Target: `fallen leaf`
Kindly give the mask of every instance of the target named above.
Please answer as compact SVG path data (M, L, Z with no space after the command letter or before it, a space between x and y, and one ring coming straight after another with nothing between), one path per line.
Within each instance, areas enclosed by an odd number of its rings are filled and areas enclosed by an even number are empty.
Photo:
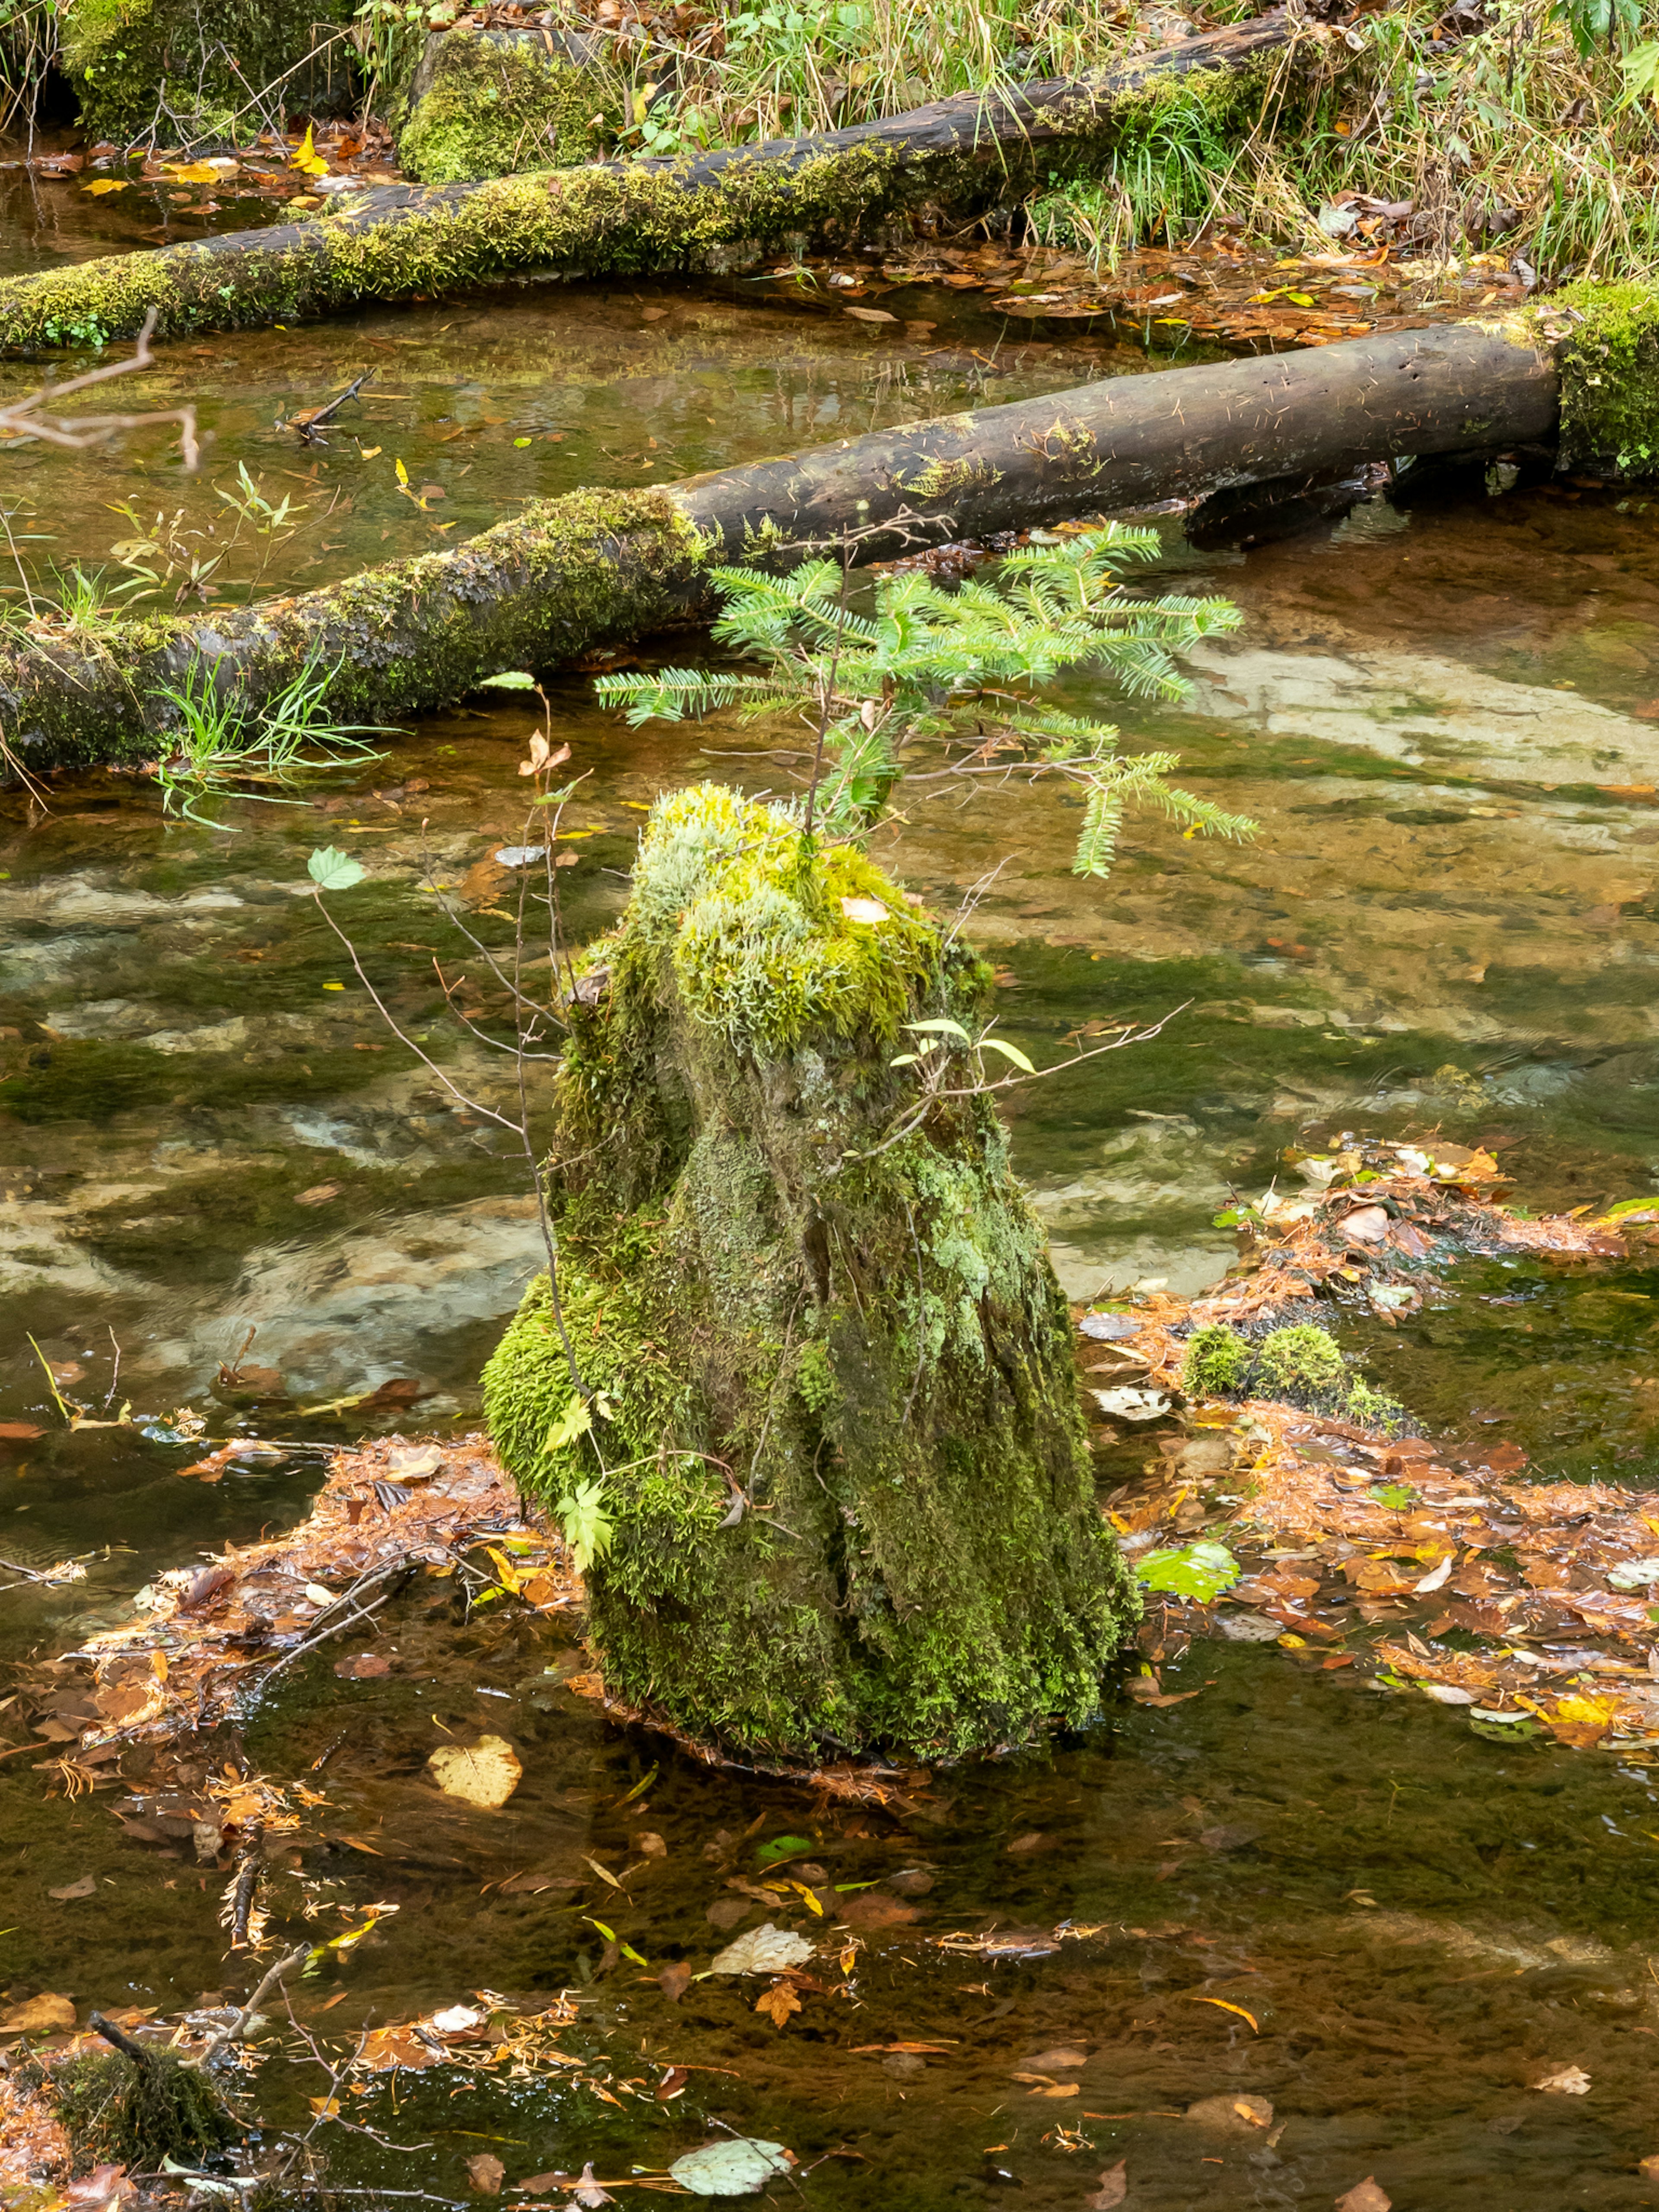
M781 2031L791 2014L802 2009L799 1995L793 1984L786 1978L777 1981L757 1999L755 2010L771 2018L775 2027Z
M572 2185L572 2203L590 2209L590 2212L597 2212L597 2208L613 2203L614 2200L595 2179L592 2161L586 2162L581 2175Z
M495 2196L500 2193L505 2173L504 2165L493 2153L483 2152L468 2158L465 2161L472 2188L477 2192Z
M48 1895L55 1899L65 1901L84 1898L95 1893L96 1885L94 1877L89 1872L67 1886L49 1889Z
M1012 1841L1004 1848L1007 1855L1028 1855L1042 1848L1047 1839L1042 1832L1027 1832Z
M1260 2033L1258 2021L1253 2014L1244 2008L1224 2000L1206 1996L1194 1997L1193 2002L1202 2002L1224 2009L1245 2020L1255 2033Z
M0 1422L0 1440L13 1442L32 1442L42 1437L44 1431L40 1426L24 1421Z
M524 1770L508 1742L496 1735L485 1735L471 1747L442 1746L433 1753L426 1764L444 1793L484 1808L495 1808L505 1803L517 1788Z
M1591 2087L1591 2078L1577 2065L1571 2065L1535 2080L1529 2086L1535 2090L1575 2095L1586 2094Z
M657 1976L658 1984L670 2002L678 2002L690 1984L692 1969L686 1962L676 1962L665 1967Z
M836 1909L838 1920L848 1926L867 1931L911 1924L920 1917L916 1908L894 1898L867 1892L838 1902Z
M100 178L90 182L81 189L89 196L100 196L123 191L128 188L131 179L123 179Z
M1234 2095L1222 2094L1200 2100L1188 2107L1184 2116L1189 2121L1238 2133L1247 2133L1272 2126L1274 2108L1267 2100L1252 2095Z
M896 324L899 319L890 313L879 309L854 307L849 305L843 307L843 314L866 322L879 324Z
M392 1670L391 1661L380 1654L363 1653L345 1657L336 1662L333 1672L342 1679L355 1680L374 1679L388 1675Z
M328 162L317 154L313 143L313 127L308 125L303 143L289 156L290 165L307 174L320 175L327 173ZM206 165L197 165L204 168Z
M1368 2177L1336 2201L1336 2212L1391 2212L1392 2201L1371 2177Z
M813 1956L813 1946L799 1935L768 1922L740 1936L719 1953L711 1962L710 1972L723 1974L777 1973L805 1961Z
M785 2146L763 2140L738 2136L712 2142L677 2160L669 2169L670 2177L692 2193L702 2196L737 2196L757 2193L768 2181L787 2174L795 2160Z
M635 1838L635 1849L643 1856L656 1858L665 1858L668 1855L668 1847L661 1835L653 1832L641 1832Z
M183 165L167 165L165 174L170 182L186 183L210 183L218 181L220 173L210 163L204 161ZM319 168L325 168L326 164L318 164Z
M848 919L861 924L877 925L890 918L890 909L881 902L872 898L851 896L842 896L840 902L842 909Z
M76 2006L72 1998L60 1994L44 1993L33 1997L0 2018L0 2033L32 2033L73 2029L76 2025Z
M1122 2204L1127 2194L1127 2160L1121 2160L1116 2166L1102 2172L1099 2189L1085 2200L1085 2212L1113 2212L1113 2209Z
M545 2172L530 2178L513 2185L515 2193L524 2193L532 2195L544 2195L564 2189L569 2178L562 2173Z
M1035 2055L1023 2063L1032 2073L1045 2074L1082 2068L1087 2062L1087 2053L1081 2049L1070 2046L1060 2046Z
M80 2212L93 2212L93 2208L118 2207L125 2198L139 2195L137 2185L129 2179L125 2165L100 2165L80 2179L70 2182L66 2191L68 2203Z
M418 1445L399 1444L392 1446L386 1455L387 1470L398 1481L409 1481L426 1479L438 1473L445 1465L445 1454L437 1444Z

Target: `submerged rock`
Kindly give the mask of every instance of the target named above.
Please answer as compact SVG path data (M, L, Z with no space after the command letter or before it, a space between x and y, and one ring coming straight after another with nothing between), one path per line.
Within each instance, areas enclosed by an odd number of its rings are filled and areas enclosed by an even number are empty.
M548 1191L561 1249L558 1311L538 1279L485 1372L486 1409L502 1458L526 1491L557 1505L590 1551L590 1617L609 1686L691 1731L781 1755L882 1743L921 1752L981 1749L1028 1738L1051 1716L1084 1719L1138 1599L1093 1501L1066 1310L991 1100L973 1094L970 1058L923 1117L914 1070L890 1066L904 1022L942 1018L972 1026L988 973L850 847L813 848L786 812L707 786L661 801L646 834L626 915L588 958L600 990L578 995L553 1100L558 1121Z

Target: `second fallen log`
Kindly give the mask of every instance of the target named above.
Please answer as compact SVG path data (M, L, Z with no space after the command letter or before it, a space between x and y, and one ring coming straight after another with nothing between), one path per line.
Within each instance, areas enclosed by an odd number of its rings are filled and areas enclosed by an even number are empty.
M738 560L781 567L842 547L864 562L934 543L1125 508L1394 456L1436 454L1554 438L1560 407L1560 365L1548 339L1459 325L1369 338L1297 353L1102 381L1044 398L943 418L694 477L656 492L584 491L544 501L447 552L385 565L337 585L223 614L108 625L94 633L37 623L27 640L0 647L0 718L26 768L143 758L177 714L160 693L201 664L252 713L310 665L331 670L326 704L341 720L392 720L438 706L501 670L556 661L702 611L709 562Z

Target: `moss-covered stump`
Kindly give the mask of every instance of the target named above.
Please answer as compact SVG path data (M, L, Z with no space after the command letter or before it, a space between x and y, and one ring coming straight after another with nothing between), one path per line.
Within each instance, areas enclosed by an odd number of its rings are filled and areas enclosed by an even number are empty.
M973 1024L988 975L852 848L815 848L785 812L708 785L659 802L646 832L624 919L592 951L554 1093L558 1131L548 1174L560 1245L561 1310L592 1417L586 1431L543 1278L533 1285L484 1374L487 1413L501 1456L527 1493L604 1514L588 1579L592 1630L610 1686L695 1734L778 1757L881 1746L917 1754L959 1753L1028 1740L1049 1717L1085 1718L1137 1601L1097 1506L1074 1384L1068 1316L989 1100L958 1096L893 1143L915 1093L912 1073L891 1066L904 1022L940 1016Z
M427 185L481 179L587 161L599 143L601 121L611 100L589 52L592 42L572 33L486 28L466 23L433 36L410 88L406 118L398 134L398 160L409 173Z
M1641 282L1615 284L1579 283L1531 309L1529 320L1544 343L1554 342L1560 371L1560 464L1632 479L1659 477L1659 288Z
M329 112L351 95L351 50L346 42L325 43L352 18L351 0L228 0L205 15L198 0L70 0L59 9L60 64L79 98L81 124L89 136L125 143L161 134L169 147L247 134L255 95L264 94L264 106ZM276 94L266 92L279 78L284 80Z

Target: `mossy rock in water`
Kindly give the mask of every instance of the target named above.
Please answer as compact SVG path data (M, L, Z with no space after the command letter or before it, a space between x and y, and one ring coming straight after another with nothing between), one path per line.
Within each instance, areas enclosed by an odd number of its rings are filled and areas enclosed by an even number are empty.
M132 2171L156 2172L167 2156L182 2164L198 2164L203 2157L241 2139L244 2133L213 2081L167 2051L146 2051L142 2065L117 2051L73 2057L40 2075L38 2086L52 2103L70 2142L77 2173L102 2164L123 2164Z
M70 0L59 11L60 65L79 98L81 124L89 136L125 143L158 137L164 147L244 138L263 127L270 95L262 112L252 98L283 77L278 108L312 113L342 112L352 98L351 47L343 40L322 49L331 28L343 28L353 19L352 0L224 0L206 15L196 0Z
M1182 1388L1194 1398L1257 1398L1275 1400L1309 1410L1342 1416L1389 1434L1398 1434L1407 1420L1401 1403L1353 1371L1334 1337L1316 1325L1303 1323L1271 1330L1257 1345L1224 1323L1195 1328L1188 1340L1182 1370Z
M586 161L599 144L598 117L617 106L598 71L586 63L588 42L572 33L551 33L551 52L539 30L487 29L465 23L431 39L410 89L406 118L398 134L398 160L410 173L428 185L477 180Z
M958 1753L1029 1740L1051 1716L1077 1723L1096 1709L1100 1677L1139 1605L1097 1508L1072 1368L1071 1328L1037 1220L1008 1167L1006 1133L986 1097L947 1099L899 1139L916 1079L890 1065L907 1019L974 1020L988 993L988 971L849 846L813 847L785 811L707 786L660 801L646 831L624 918L591 952L553 1097L557 1130L548 1178L560 1249L561 1312L586 1386L604 1394L586 1435L544 1277L533 1285L484 1374L486 1412L501 1455L525 1491L550 1504L597 1480L611 1539L588 1571L591 1624L610 1687L695 1733L782 1757L883 1745L914 1753Z

